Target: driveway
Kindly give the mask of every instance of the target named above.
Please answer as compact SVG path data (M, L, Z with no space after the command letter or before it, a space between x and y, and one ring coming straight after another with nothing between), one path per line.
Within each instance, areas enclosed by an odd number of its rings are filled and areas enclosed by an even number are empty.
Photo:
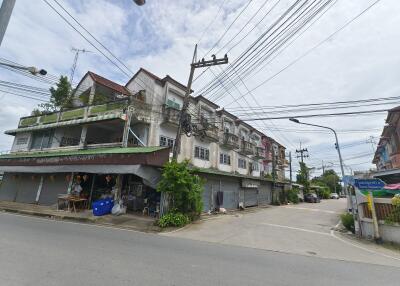
M163 235L223 244L247 247L259 249L327 258L400 267L400 256L398 252L386 249L371 243L356 241L332 230L339 221L339 216L346 209L346 198L337 200L324 200L317 204L302 204L258 209L250 213L242 213L213 217L177 231Z

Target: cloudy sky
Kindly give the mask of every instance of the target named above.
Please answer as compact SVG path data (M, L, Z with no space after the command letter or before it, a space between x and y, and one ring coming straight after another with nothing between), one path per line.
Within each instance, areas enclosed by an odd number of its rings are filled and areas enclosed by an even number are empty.
M241 108L240 115L245 118L254 117L251 107L289 105L365 99L398 96L400 91L399 77L400 71L400 3L395 0L382 0L351 24L285 70L277 74L281 70L341 27L375 1L365 0L337 0L332 3L323 15L293 42L271 60L266 61L262 67L227 92L221 87L222 96L212 92L204 95L210 98L220 97L216 102L223 108ZM133 71L143 67L160 76L169 75L186 84L194 46L198 42L198 57L210 57L213 52L222 57L227 51L231 64L295 1L283 0L209 0L205 1L173 0L147 0L146 6L138 7L130 0L105 1L101 0L71 1L58 0L78 21ZM0 58L10 60L24 65L45 68L51 76L69 75L74 56L71 47L92 51L80 56L75 77L77 81L88 69L123 84L129 79L88 43L43 1L18 0L0 49ZM338 132L348 170L365 170L372 167L373 142L378 140L386 113L378 113L359 116L323 117L307 118L302 121L334 127ZM309 150L309 157L305 161L311 166L316 167L315 174L319 174L322 161L337 168L338 164L333 135L317 128L297 125L286 120L258 120L254 125L287 147L297 163L294 150L301 144ZM0 93L0 131L16 128L19 116L29 115L38 102L7 93L8 89L2 87ZM0 68L0 80L30 85L48 89L49 85ZM193 90L201 91L221 70L218 66L204 72L194 83ZM0 150L9 150L13 137L0 134ZM397 101L392 101L392 105L370 106L363 109L384 109L398 105ZM283 114L269 113L272 109L264 109L261 117L272 117ZM253 91L251 95L245 93L272 76L274 77ZM336 110L324 110L311 113L332 112ZM53 0L48 0L49 3L60 9Z

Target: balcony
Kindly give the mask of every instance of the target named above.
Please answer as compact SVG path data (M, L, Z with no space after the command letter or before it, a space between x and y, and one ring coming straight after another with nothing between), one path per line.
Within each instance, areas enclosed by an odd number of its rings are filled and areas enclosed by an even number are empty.
M243 154L244 155L254 155L254 144L250 142L243 139L242 138L241 145L239 153Z
M266 151L264 147L257 147L259 146L255 147L254 157L257 159L265 159L266 157Z
M239 140L238 136L232 133L225 132L223 136L223 143L222 141L223 146L227 147L231 149L239 149L240 147Z
M180 110L176 109L176 108L165 105L163 109L163 123L166 124L174 126L178 126L179 122Z

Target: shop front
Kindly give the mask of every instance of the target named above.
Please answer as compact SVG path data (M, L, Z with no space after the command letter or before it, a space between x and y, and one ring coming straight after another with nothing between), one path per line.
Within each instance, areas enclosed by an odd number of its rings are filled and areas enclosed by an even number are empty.
M128 212L136 212L154 216L160 210L160 195L156 191L156 186L161 176L160 168L169 160L169 150L161 147L133 147L129 148L106 148L90 150L81 150L57 152L38 152L34 154L11 154L0 156L0 170L4 171L3 183L0 187L0 200L47 205L58 205L60 196L73 195L81 199L83 208L91 208L93 202L106 198L111 198L118 201L122 201Z

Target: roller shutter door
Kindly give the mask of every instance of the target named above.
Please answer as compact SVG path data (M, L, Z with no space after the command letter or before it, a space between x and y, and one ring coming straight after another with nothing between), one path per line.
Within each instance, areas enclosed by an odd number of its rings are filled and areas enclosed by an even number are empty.
M235 179L233 179L226 177L228 178L222 178L221 181L221 189L224 193L224 198L222 207L226 209L236 209L238 208L239 200L239 193L240 189L239 180Z
M40 175L34 174L18 174L17 184L18 184L17 192L16 197L16 202L25 203L35 203L37 192L39 186L40 180Z
M259 188L258 199L258 203L259 205L263 205L270 204L271 202L271 184L261 184Z
M258 205L258 189L254 188L248 188L244 190L244 203L245 207L255 206Z
M0 200L9 201L14 201L16 196L18 186L17 184L18 180L16 176L16 174L10 173L4 173L2 182L0 185Z
M45 175L42 188L39 199L39 204L44 205L53 205L57 203L57 200L58 194L66 194L67 192L68 186L68 182L66 178L67 174L59 173L49 176L51 175Z

